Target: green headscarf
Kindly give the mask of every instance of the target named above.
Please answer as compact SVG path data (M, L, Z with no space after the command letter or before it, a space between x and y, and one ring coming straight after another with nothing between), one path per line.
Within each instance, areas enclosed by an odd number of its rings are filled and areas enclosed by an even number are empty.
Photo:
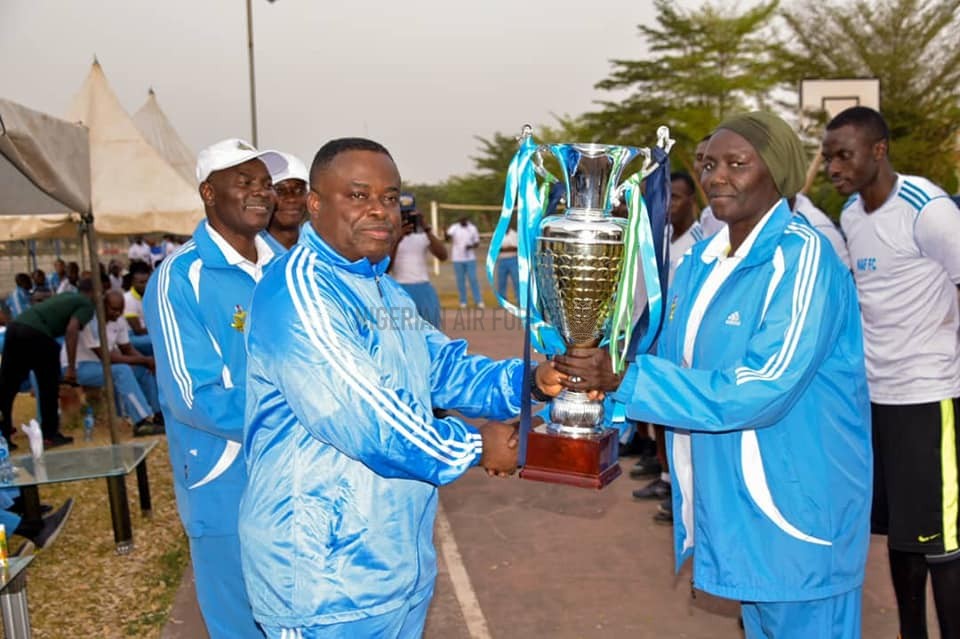
M802 189L805 181L807 158L799 138L792 128L781 118L769 112L757 111L731 117L722 122L717 128L730 130L745 138L755 148L768 169L780 194L788 199L794 196Z

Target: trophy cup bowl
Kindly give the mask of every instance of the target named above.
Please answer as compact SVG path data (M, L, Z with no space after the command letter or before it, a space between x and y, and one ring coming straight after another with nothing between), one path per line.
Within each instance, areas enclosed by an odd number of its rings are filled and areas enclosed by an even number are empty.
M538 304L545 319L558 329L568 347L594 347L601 343L611 313L622 267L627 220L613 217L610 212L619 196L618 182L624 167L644 150L629 147L594 144L556 144L545 147L559 160L567 190L567 208L564 214L548 216L541 222L534 263ZM588 487L601 488L619 476L617 430L603 427L603 402L589 399L586 393L565 390L550 403L550 423L533 428L529 433L526 462L521 474L523 478Z

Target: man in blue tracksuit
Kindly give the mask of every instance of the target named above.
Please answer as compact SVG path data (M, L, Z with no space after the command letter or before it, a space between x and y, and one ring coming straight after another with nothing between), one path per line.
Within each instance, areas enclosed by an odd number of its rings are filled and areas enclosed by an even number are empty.
M308 172L303 162L297 157L287 153L281 153L287 164L286 169L273 177L277 203L276 208L267 227L260 234L277 257L285 253L295 245L299 236L300 228L307 218L306 201L309 184Z
M272 265L254 293L248 328L247 425L244 442L250 477L239 511L243 570L255 616L269 637L377 638L420 637L436 577L436 555L431 538L438 499L437 486L453 481L478 462L493 474L511 473L517 462L512 426L493 420L478 430L455 417L434 418L434 406L497 420L517 416L522 400L522 360L495 361L466 353L466 343L449 339L419 317L413 300L385 272L400 229L400 175L387 150L372 140L349 138L328 142L313 160L308 208L312 220L302 228L298 245ZM560 389L551 365L535 368L536 386L554 396Z
M625 403L628 418L667 424L672 477L677 565L694 555L694 586L717 596L740 600L747 638L855 639L860 636L861 590L868 546L872 479L869 408L857 298L850 273L821 234L789 210L786 199L803 185L805 162L800 141L786 123L771 114L753 113L725 120L709 140L702 179L715 215L727 225L716 235L695 245L683 258L671 287L657 356L642 355L629 367L614 397ZM618 381L598 382L599 369L581 370L589 361L600 362L598 353L574 353L556 360L561 373L595 376L580 387L615 389Z
M243 140L229 139L210 146L198 155L197 176L206 214L190 241L166 259L148 284L143 304L155 355L159 398L165 420L179 514L188 535L199 603L211 639L255 638L263 636L253 619L242 578L237 533L238 504L247 478L241 450L245 396L244 380L246 369L244 330L253 289L274 254L258 234L266 227L275 204L271 175L286 166L282 157L273 152L259 152Z

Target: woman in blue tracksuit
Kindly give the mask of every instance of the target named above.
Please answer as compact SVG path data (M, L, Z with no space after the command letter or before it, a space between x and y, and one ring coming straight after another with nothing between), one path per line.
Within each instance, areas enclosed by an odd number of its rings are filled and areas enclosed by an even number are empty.
M712 594L741 601L747 638L846 639L860 637L860 599L868 543L871 494L870 416L857 297L850 274L824 237L789 210L785 198L797 193L803 184L805 164L801 143L787 124L769 113L753 113L725 120L710 139L702 179L714 213L728 224L720 233L695 245L684 257L671 288L658 356L640 355L619 381L610 372L596 373L598 364L610 365L599 351L575 351L556 360L557 370L587 380L571 387L617 389L614 398L625 403L628 418L671 425L668 442L674 486L676 567L694 554L694 586Z

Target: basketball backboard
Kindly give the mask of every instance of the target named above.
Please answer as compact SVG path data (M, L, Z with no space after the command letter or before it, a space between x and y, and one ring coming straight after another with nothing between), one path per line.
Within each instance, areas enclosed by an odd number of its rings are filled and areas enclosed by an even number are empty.
M855 106L865 106L878 110L880 106L880 81L876 78L859 78L857 79L806 79L801 81L799 93L800 101L800 116L801 130L808 131L817 123L817 114L824 113L828 121L845 109Z

